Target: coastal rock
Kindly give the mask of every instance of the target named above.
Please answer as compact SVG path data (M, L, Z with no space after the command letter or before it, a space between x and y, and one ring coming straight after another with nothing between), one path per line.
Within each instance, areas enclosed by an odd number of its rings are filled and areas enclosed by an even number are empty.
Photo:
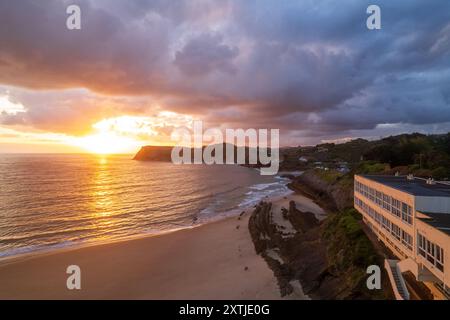
M333 214L330 219L319 222L313 213L298 210L294 201L290 201L288 210L284 209L284 215L294 229L294 233L290 232L288 237L284 226L276 224L281 220L273 218L277 214L282 216L281 207L279 213L273 212L272 202L260 202L250 216L248 227L257 253L263 257L274 273L282 296L287 296L294 292L293 283L300 283L304 293L313 299L371 299L374 293L370 292L362 287L365 283L365 267L353 264L343 268L346 264L341 261L348 261L354 253L353 239L347 238L340 226L340 215ZM363 280L354 282L355 277Z
M263 165L259 159L259 148L253 149L246 147L238 147L232 144L224 143L222 144L214 145L214 147L222 149L223 155L223 160L224 164L228 160L227 153L230 153L230 158L232 157L234 163L238 163L238 153L244 153L244 162L239 164L246 167L255 168L267 167L271 164ZM171 156L173 147L171 146L143 146L134 157L133 160L144 161L163 161L167 162L172 160ZM188 148L180 150L179 156L184 158L184 152L189 153L189 159L193 162L195 152L200 150L193 148ZM256 164L250 164L250 150L256 153ZM200 151L202 155L206 146L202 146ZM272 151L269 148L267 152L270 155ZM212 156L216 153L212 150Z
M330 182L324 179L314 170L307 170L301 175L296 177L287 185L292 189L317 199L325 206L330 210L342 210L353 206L353 185L350 180L350 183L338 181Z
M284 211L286 217L294 227L296 232L291 237L286 237L284 233L284 229L277 225L272 218L272 203L268 202L261 202L254 210L249 220L249 230L254 243L256 252L264 258L276 276L280 290L282 296L289 295L295 290L292 286L293 280L305 281L304 274L310 270L322 270L326 262L324 250L319 250L316 245L310 245L307 241L306 232L313 232L317 234L319 223L315 218L314 214L297 210L294 202L290 203L289 210ZM316 286L316 276L313 275L311 283L306 289ZM322 259L316 259L317 255Z
M172 147L166 146L143 146L134 157L133 160L144 161L171 161L171 155Z

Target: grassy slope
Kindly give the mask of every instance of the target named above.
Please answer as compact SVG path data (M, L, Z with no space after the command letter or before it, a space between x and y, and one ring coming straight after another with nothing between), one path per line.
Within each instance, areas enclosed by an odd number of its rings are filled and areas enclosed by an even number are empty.
M346 174L342 174L332 170L327 171L321 170L312 170L307 173L316 177L316 179L323 182L328 186L327 191L323 192L316 190L308 190L308 194L319 195L320 193L319 201L323 206L326 202L329 213L321 228L321 235L326 245L328 264L329 270L336 276L342 279L342 290L347 292L346 294L347 298L358 297L374 299L388 299L393 297L390 289L382 290L368 290L366 286L367 275L366 270L368 266L374 264L379 265L383 270L383 258L378 254L362 228L361 220L361 216L357 211L353 209L352 196L344 201L339 201L339 199L331 199L338 194L344 194L348 195L353 193L353 172ZM358 171L370 172L374 173L380 170L384 170L384 166L367 164L362 168L358 169ZM340 211L329 203L340 203ZM384 287L388 287L387 283Z

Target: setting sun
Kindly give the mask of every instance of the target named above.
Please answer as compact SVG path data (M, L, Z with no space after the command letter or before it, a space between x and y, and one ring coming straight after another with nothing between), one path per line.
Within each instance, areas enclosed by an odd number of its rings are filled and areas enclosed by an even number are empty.
M192 117L164 111L159 113L156 117L130 116L123 116L104 119L97 122L92 125L93 133L82 137L69 137L65 142L70 145L80 148L90 153L101 154L133 153L141 146L150 143L154 144L165 143L169 143L170 137L159 132L166 127L190 126L192 121Z
M76 139L74 144L82 148L91 153L102 154L109 154L128 153L132 152L139 147L140 143L130 138L119 136L117 134L109 132L104 132Z

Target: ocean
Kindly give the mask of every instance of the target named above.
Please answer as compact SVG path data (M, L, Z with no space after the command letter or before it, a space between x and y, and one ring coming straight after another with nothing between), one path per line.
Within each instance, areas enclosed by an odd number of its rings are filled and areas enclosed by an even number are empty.
M0 258L36 251L56 249L62 247L123 239L148 234L156 234L194 226L237 214L266 197L276 197L289 193L286 179L279 176L261 176L258 170L234 165L176 165L165 162L141 162L132 160L130 155L102 156L98 155L26 154L0 154Z

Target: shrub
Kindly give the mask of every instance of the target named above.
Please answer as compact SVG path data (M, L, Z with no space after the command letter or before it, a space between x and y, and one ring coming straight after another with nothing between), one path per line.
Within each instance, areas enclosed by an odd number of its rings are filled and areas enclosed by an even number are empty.
M432 171L432 176L434 179L441 180L448 179L450 175L450 170L444 167L439 167L433 170Z

